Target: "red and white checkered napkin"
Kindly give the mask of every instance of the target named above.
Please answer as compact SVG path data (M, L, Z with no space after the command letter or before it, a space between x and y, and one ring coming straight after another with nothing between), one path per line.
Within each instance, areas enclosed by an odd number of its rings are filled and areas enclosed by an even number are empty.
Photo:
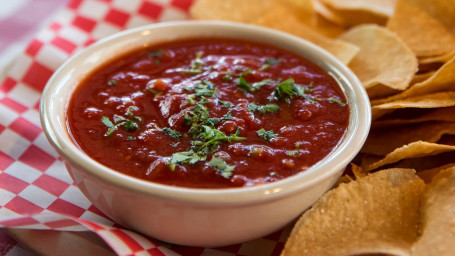
M39 32L15 62L0 85L0 227L15 227L35 229L48 229L72 231L90 230L97 233L118 255L174 255L178 252L187 255L279 255L287 234L279 232L264 238L242 244L219 248L202 248L162 245L150 239L119 227L100 212L89 202L74 184L56 153L48 143L40 127L38 109L40 94L50 76L74 52L107 35L129 28L160 21L186 19L192 0L71 0L67 7L61 10L55 18L46 28Z

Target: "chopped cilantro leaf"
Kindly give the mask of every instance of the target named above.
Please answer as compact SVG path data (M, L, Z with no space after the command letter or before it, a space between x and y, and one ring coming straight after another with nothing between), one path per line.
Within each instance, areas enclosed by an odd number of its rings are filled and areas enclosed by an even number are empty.
M198 74L202 72L202 68L204 64L204 63L201 58L204 52L200 51L196 53L196 58L191 61L191 65L189 69L180 69L179 71L183 73L192 74Z
M108 131L105 134L105 136L110 136L115 131L116 131L119 126L121 126L127 131L133 131L139 128L138 122L139 123L143 122L141 121L143 120L139 117L134 116L133 111L137 110L139 109L135 106L130 106L127 110L125 114L126 117L120 115L114 114L112 119L114 120L112 122L108 117L104 116L101 118L101 122L108 127Z
M205 96L206 97L215 97L216 89L212 83L207 81L203 80L194 87L195 95L197 97Z
M135 140L138 138L131 136L127 136L127 140L132 141L130 140Z
M178 138L182 136L180 132L167 127L166 127L162 129L165 134L172 138Z
M154 51L150 51L148 54L149 56L154 57L160 57L164 54L164 50L160 49L161 50Z
M163 93L163 92L156 90L152 88L147 88L146 90L151 93L155 95L155 96L160 95Z
M246 92L254 92L258 90L263 86L274 82L274 80L270 79L265 79L259 82L258 82L251 84L245 80L244 75L246 72L245 70L239 77L237 81L237 83L240 89Z
M111 80L107 82L108 87L109 86L113 86L117 85L117 82L115 80Z
M104 116L101 118L101 122L104 124L109 128L113 127L114 125L109 119L108 117Z
M332 97L331 97L327 99L329 101L327 102L334 103L335 103L341 106L345 106L347 104L345 103L340 99Z
M132 121L133 120L128 120L123 123L124 130L125 129L127 131L133 131L139 128L138 124Z
M290 100L296 97L301 97L305 96L305 88L294 83L294 79L290 78L278 84L275 89L273 93L273 97L277 99L282 100L290 104Z
M273 132L273 130L266 131L264 128L259 129L261 130L256 131L257 135L263 139L267 141L269 141L274 138L276 138L279 136Z
M283 60L278 59L271 58L267 59L263 65L258 69L261 71L262 71L268 68L272 65L274 65L279 63Z
M232 172L235 168L235 166L231 165L229 165L222 159L216 156L214 156L208 164L218 171L220 172L221 176L223 176L225 178L229 178L231 177L233 173Z
M261 114L272 113L276 113L279 111L280 107L276 104L272 103L264 105L257 105L257 104L253 102L254 103L250 103L248 107L248 111L252 112L253 114L256 110L257 111Z
M221 119L221 121L226 121L232 119L233 117L230 111L224 115Z
M221 105L221 107L228 108L232 108L232 104L229 102L222 101L218 101Z
M206 155L201 155L197 153L192 150L188 150L190 151L178 152L173 154L170 159L169 164L190 164L190 165L194 164L199 161L205 161L206 159Z

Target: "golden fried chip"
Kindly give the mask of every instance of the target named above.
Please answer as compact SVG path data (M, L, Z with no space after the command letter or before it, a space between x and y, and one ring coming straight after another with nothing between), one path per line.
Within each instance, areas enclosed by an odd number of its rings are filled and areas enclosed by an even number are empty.
M442 92L420 96L398 100L386 103L380 105L376 105L372 107L372 113L373 119L376 119L388 112L390 112L386 110L409 108L439 108L450 107L455 106L455 91L451 92Z
M433 168L422 171L417 172L417 175L427 184L431 182L433 178L443 170L444 170L455 167L455 163L449 163L451 164L447 164Z
M451 151L455 151L455 146L450 145L446 145L421 141L416 141L418 142L413 142L402 147L396 149L392 152L388 154L381 160L369 165L365 169L366 171L370 171L389 164L394 163L407 158L417 158L419 157L436 155L441 153Z
M396 0L336 0L319 0L320 3L324 5L338 16L338 19L342 19L342 24L350 26L367 23L372 23L384 25L386 22L387 18L391 16L393 12Z
M455 123L441 122L425 122L427 123L416 124L397 127L392 127L384 129L378 129L372 130L366 142L361 150L362 153L377 155L386 155L398 148L402 147L407 144L420 140L428 142L436 142L445 134L455 134Z
M344 63L348 63L358 51L358 47L349 43L339 40L330 38L323 35L338 35L342 32L341 28L319 21L315 16L315 12L313 8L312 1L308 0L301 1L297 0L287 0L283 1L277 0L251 0L247 1L241 0L225 0L221 1L203 0L198 0L193 5L191 9L191 16L195 19L222 20L241 22L254 24L276 29L296 35L312 42L324 48L336 56Z
M455 250L455 220L454 216L455 206L455 167L453 167L442 171L432 179L431 183L426 187L421 199L421 212L422 234L412 248L412 256L434 255L443 256L453 255Z
M437 18L438 21L444 25L447 29L453 33L455 33L455 0L442 0L444 1L436 0L407 0L423 9L427 12L433 17Z
M374 122L374 128L382 128L401 125L410 124L421 123L431 121L436 121L451 122L455 123L455 107L448 107L444 108L438 108L425 113L418 116L407 118L404 112L401 117L386 119L379 119Z
M340 40L335 40L324 36L313 30L308 26L300 21L294 16L289 13L285 7L277 7L254 21L251 23L258 25L277 29L303 38L316 44L330 52L344 63L349 63L359 50L358 47L350 43ZM278 23L276 17L280 17Z
M190 10L190 14L193 19L210 20L222 20L240 22L248 23L260 16L280 6L288 6L290 3L294 9L306 14L311 15L313 12L312 2L306 0L302 1L288 0L278 1L280 0L250 0L246 1L242 0L224 0L220 1L206 0L198 0L193 3Z
M455 78L455 57L449 61L442 66L436 73L425 81L415 84L413 86L399 94L389 97L385 99L377 100L371 102L372 105L376 105L396 100L403 99L416 96L429 94L443 91L447 91L454 90Z
M346 184L341 184L336 188L328 192L315 203L312 208L303 214L296 224L282 252L282 256L305 255L317 256L322 255L355 255L363 253L383 253L397 255L409 255L409 249L417 236L417 231L419 199L425 185L423 181L417 177L413 169L390 169L380 171Z
M451 13L447 10L453 10L453 8L442 9L438 9L436 16L433 16L433 12L428 11L433 7L439 6L436 3L445 1L410 0L398 0L395 8L395 12L389 20L387 26L391 31L397 33L400 38L415 52L417 56L431 56L444 55L455 51L455 36L452 31L444 25L444 21L448 18L453 19L455 13ZM424 1L432 3L430 4L419 4ZM451 0L453 6L455 3Z
M448 61L454 57L455 56L455 52L452 52L442 55L426 57L422 57L418 59L420 65L435 63L444 63Z
M436 72L437 71L430 71L428 72L416 74L413 78L411 82L411 85L413 85L424 81L433 76Z
M355 56L349 64L349 66L359 78L367 90L377 85L383 85L396 90L403 90L407 88L417 70L418 62L414 53L394 34L382 27L375 25L361 25L353 28L340 37L346 41L358 46L360 49L359 53Z

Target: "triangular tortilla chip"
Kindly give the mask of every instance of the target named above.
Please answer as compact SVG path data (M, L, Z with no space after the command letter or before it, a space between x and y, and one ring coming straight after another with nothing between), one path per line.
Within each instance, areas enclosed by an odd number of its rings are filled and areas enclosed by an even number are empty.
M415 52L417 56L433 56L442 55L453 52L455 49L455 35L440 21L441 13L437 16L432 16L432 13L428 11L434 3L439 2L440 1L433 1L429 4L422 6L416 0L398 0L395 8L395 12L389 20L387 26L391 31L397 33L400 38ZM448 16L453 19L453 14Z
M409 98L394 101L386 103L380 105L376 105L372 107L372 113L374 120L381 116L385 113L384 110L398 109L409 108L439 108L450 107L455 106L455 91L451 92L443 92Z
M422 141L417 141L396 149L392 152L387 155L381 160L370 165L366 167L366 171L370 171L389 164L394 163L407 158L415 158L434 155L450 151L455 151L455 146L424 142Z
M340 40L333 39L326 37L315 31L305 24L299 21L295 16L291 15L287 9L282 7L278 7L261 16L251 23L280 30L303 38L325 49L331 53L344 63L349 63L359 50L358 47L350 43ZM277 21L277 17L281 17L278 23Z
M441 122L428 122L420 124L409 125L398 127L391 127L389 128L372 130L360 152L377 155L384 155L388 154L397 148L399 148L407 144L420 140L428 142L437 142L444 134L455 134L455 123Z
M396 100L423 95L444 91L454 90L455 78L455 57L443 65L440 69L436 71L433 76L422 82L413 85L413 86L401 93L387 98L386 99L376 100L371 102L372 105L377 105Z
M303 214L296 224L282 252L282 256L305 255L319 256L326 255L355 255L365 253L382 253L396 255L409 255L409 249L417 236L419 199L425 185L423 181L417 177L413 169L390 169L377 172L345 184L341 184L336 188L328 192L315 203L312 208Z
M342 20L341 24L343 24L347 26L351 26L368 23L373 23L383 25L386 23L387 18L391 16L393 12L396 0L384 0L380 1L374 0L319 0L320 3L324 5L334 13L335 13L338 18Z
M436 121L451 122L455 123L455 107L447 107L445 108L438 108L430 111L426 111L425 113L418 116L408 118L404 112L401 117L386 119L379 119L374 122L374 128L382 128L400 125L420 123L431 121Z
M455 167L453 167L442 171L432 179L431 183L426 188L422 196L420 211L421 211L422 234L412 248L412 256L426 256L430 255L445 256L453 255L455 251Z
M403 90L407 88L417 70L418 62L414 53L393 33L382 27L375 25L361 25L353 28L340 37L342 39L359 47L360 51L358 53L349 64L349 66L359 78L367 90L377 85L384 85L396 90Z

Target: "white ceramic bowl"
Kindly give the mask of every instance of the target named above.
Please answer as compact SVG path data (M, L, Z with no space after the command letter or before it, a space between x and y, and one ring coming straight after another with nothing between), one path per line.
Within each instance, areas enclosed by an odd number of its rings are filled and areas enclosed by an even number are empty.
M288 34L260 27L224 22L190 22L186 21L150 25L116 34L98 42L75 55L57 70L48 83L42 95L41 108L41 117L42 125L48 139L63 158L71 176L84 194L103 212L121 225L143 233L157 239L173 243L196 246L219 246L243 242L266 235L281 228L297 217L323 194L334 185L347 165L359 151L365 140L369 131L371 116L368 98L361 84L352 72L332 55L308 42ZM275 45L306 57L329 72L340 83L350 106L350 120L347 133L334 152L306 171L280 181L254 187L223 189L195 189L169 186L152 183L124 175L98 163L75 146L67 130L66 111L70 96L81 80L96 67L125 52L165 41L196 37L219 37L245 39Z

